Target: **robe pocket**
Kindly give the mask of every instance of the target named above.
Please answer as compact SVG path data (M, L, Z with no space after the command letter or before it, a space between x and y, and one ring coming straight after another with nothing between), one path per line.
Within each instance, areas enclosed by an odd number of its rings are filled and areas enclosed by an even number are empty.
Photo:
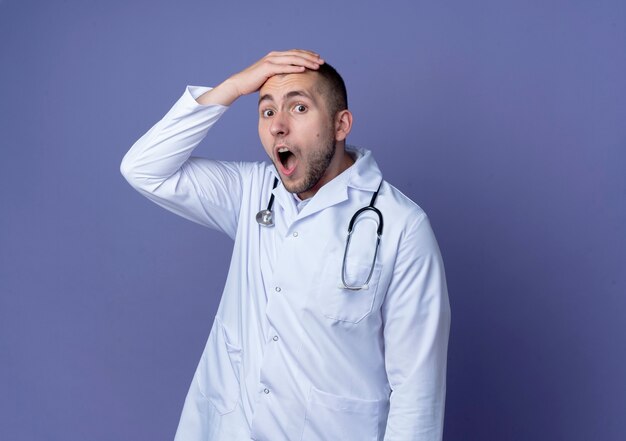
M378 441L378 434L380 410L385 400L366 400L335 395L321 391L312 386L307 405L302 441L327 441L331 440L352 441Z
M327 260L320 278L321 282L317 288L319 307L323 315L329 319L353 323L358 323L372 312L376 303L376 298L382 266L380 263L376 262L369 282L365 288L357 290L346 289L342 285L342 259L333 258ZM372 266L371 261L367 262L348 261L346 268L346 284L351 285L362 285L366 280Z
M229 341L224 327L221 321L216 318L199 365L197 378L200 390L212 404L220 415L232 412L238 404L240 396L240 377L242 354L242 350Z

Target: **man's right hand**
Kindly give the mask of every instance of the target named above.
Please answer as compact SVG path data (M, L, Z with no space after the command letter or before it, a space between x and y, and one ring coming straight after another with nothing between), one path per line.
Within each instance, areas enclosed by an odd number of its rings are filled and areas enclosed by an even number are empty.
M252 65L240 72L230 77L218 86L198 97L197 102L204 105L211 104L219 104L228 106L241 96L256 92L271 77L279 74L300 73L306 69L317 70L324 61L317 53L304 50L294 49L289 51L271 52Z

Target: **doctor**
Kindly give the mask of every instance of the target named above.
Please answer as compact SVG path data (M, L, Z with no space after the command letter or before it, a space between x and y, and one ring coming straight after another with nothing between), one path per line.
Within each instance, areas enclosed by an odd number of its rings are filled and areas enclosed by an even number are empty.
M189 86L167 114L133 145L121 162L121 173L136 190L162 207L188 219L229 235L234 241L232 261L220 304L205 348L187 394L175 441L397 441L442 439L446 385L446 367L450 314L443 263L428 218L422 209L384 179L370 151L345 144L354 118L347 106L346 88L339 74L316 53L300 50L273 52L216 87ZM233 162L190 156L213 125L238 97L259 91L258 134L271 163Z

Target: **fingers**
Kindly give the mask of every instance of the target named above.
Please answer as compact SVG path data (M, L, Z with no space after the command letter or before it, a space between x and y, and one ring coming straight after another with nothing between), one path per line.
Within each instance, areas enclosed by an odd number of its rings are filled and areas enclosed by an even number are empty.
M290 49L292 50L282 51L273 51L268 54L268 56L285 55L297 55L305 57L309 57L313 59L320 58L320 56L318 53L311 51L299 49Z
M273 64L282 65L302 66L306 68L316 70L325 61L317 53L304 50L293 49L293 50L278 52L270 52L265 58L265 60Z
M266 79L270 77L275 75L295 73L301 73L306 70L306 67L302 65L287 64L277 63L279 64L269 63L268 65L268 69L265 74Z
M236 92L237 97L257 91L267 79L275 75L304 72L306 69L317 70L324 61L317 53L307 50L294 49L286 51L272 51L252 65L240 72L232 76L227 80L233 87Z
M293 56L286 55L274 57L269 61L274 64L283 65L287 65L302 66L310 69L317 70L322 63L322 62L317 59L313 59L297 56Z
M266 79L274 75L293 73L299 73L305 71L305 69L316 70L325 62L317 53L305 50L294 49L287 51L277 51L271 52L260 61L264 66Z

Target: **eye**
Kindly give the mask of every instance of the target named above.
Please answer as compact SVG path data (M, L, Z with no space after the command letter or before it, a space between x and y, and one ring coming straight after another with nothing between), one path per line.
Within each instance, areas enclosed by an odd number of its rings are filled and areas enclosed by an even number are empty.
M305 105L301 104L298 104L294 106L294 111L298 113L302 113L306 112L307 108Z
M264 118L268 118L274 116L274 111L271 109L266 109L262 111L262 115Z

